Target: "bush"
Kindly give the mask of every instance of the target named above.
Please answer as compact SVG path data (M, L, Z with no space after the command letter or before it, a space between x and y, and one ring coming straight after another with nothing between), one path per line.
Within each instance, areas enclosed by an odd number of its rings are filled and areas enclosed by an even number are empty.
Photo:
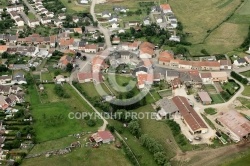
M237 73L233 71L231 72L231 76L243 84L246 84L244 85L248 84L248 80Z
M227 101L228 100L232 97L231 96L227 91L223 91L220 93L223 99Z
M87 121L87 125L90 127L94 127L96 124L96 122L94 120L90 119Z

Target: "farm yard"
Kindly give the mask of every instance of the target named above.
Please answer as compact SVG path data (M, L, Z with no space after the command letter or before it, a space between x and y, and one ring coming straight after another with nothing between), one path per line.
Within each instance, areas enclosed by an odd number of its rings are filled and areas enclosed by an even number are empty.
M227 19L241 3L241 0L220 0L210 1L200 0L196 0L191 3L187 0L178 1L170 0L169 2L172 7L174 14L175 12L177 17L182 23L184 28L184 32L188 33L187 40L193 44L188 47L191 55L200 55L201 49L206 49L210 54L219 53L225 53L231 51L239 46L243 41L247 33L248 26L246 22L239 24L235 21L228 20L223 23L223 21ZM248 14L248 12L244 12L244 6L250 5L246 0L241 7L236 11L232 18L235 20L234 16L244 13L244 14ZM250 14L245 16L250 17Z

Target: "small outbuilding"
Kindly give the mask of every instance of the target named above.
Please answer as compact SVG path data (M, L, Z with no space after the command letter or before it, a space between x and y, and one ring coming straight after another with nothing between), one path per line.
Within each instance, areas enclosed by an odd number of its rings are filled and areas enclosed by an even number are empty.
M212 100L207 92L203 91L204 92L198 92L198 95L202 103L202 104L206 105L211 104Z

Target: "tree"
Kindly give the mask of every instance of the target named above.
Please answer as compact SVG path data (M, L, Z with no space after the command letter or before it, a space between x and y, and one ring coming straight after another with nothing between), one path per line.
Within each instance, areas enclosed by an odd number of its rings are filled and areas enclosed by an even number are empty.
M84 61L88 60L87 59L87 58L84 54L81 59Z
M66 67L66 71L69 72L71 72L73 69L73 65L70 63L68 63Z
M3 59L9 58L8 57L9 54L7 52L3 52L1 56Z
M165 165L166 161L167 163L166 154L163 152L158 152L154 154L154 159L158 165L163 165L161 166Z
M137 136L135 137L140 137L141 135L141 131L140 124L139 126L138 120L132 120L128 125L129 130L131 134Z
M90 119L87 121L87 125L90 127L94 127L96 124L96 122L94 120Z

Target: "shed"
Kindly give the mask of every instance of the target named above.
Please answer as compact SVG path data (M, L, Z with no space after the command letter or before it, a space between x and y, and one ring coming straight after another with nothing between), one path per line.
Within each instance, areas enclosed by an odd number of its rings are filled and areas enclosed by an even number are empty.
M212 100L207 92L203 91L204 92L198 92L199 97L201 100L201 101L204 105L211 104Z

